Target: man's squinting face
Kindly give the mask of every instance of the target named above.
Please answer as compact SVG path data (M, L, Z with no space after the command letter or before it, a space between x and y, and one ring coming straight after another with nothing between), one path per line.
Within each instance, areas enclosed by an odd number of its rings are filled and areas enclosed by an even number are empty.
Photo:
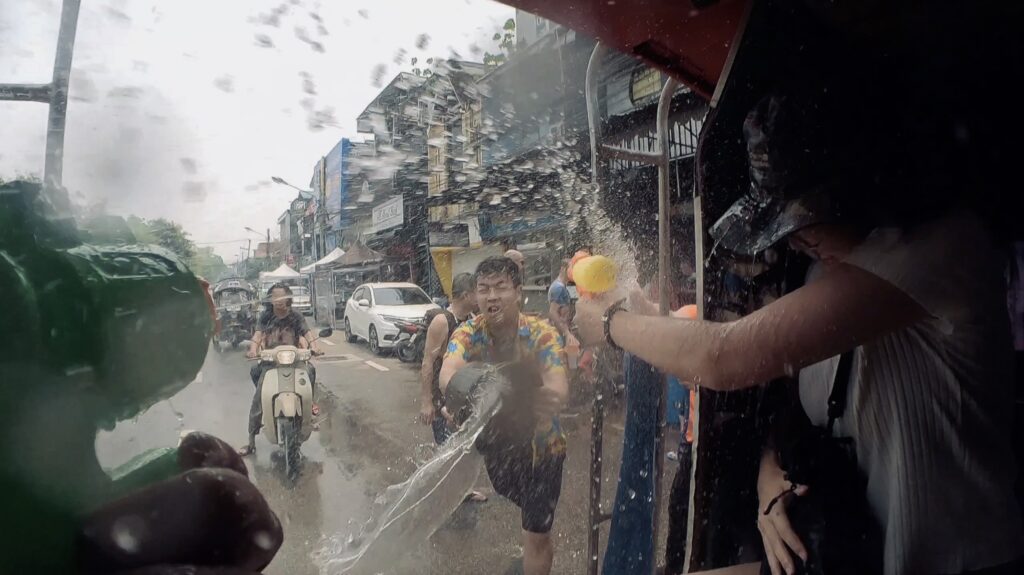
M276 288L271 291L271 300L274 310L280 312L287 311L289 308L289 301L290 297L282 288Z
M496 274L477 278L476 292L477 302L485 319L489 321L501 322L507 319L510 315L518 317L521 292L521 287L515 286L510 276L506 274Z

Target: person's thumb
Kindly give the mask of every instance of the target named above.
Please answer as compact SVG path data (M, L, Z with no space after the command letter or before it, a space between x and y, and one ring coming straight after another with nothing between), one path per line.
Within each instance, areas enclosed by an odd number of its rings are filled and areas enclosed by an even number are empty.
M797 496L803 496L809 491L809 487L806 485L796 484L795 488L792 492Z

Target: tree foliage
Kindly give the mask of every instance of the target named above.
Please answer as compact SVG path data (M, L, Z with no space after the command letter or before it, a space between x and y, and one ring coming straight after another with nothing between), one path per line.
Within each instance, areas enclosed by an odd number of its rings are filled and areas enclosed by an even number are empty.
M161 218L147 222L150 231L155 239L155 243L173 252L185 260L190 260L195 254L195 246L193 241L189 238L189 234L178 224L172 221Z
M497 42L500 50L496 55L486 51L483 59L483 64L490 66L498 66L505 63L515 52L517 47L516 38L516 23L513 18L509 18L505 23L500 31L496 32L492 39Z
M200 276L210 281L216 281L227 275L228 267L220 256L214 253L213 248L208 246L195 248L195 253L189 261L189 266L195 274Z
M196 246L182 226L172 221L161 218L150 220L145 220L133 215L125 220L135 239L136 243L158 245L176 254L188 262L196 253Z

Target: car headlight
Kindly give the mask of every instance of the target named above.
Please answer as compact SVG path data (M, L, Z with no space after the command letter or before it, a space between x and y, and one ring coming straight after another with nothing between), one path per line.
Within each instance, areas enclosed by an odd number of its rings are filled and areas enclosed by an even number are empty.
M405 318L395 317L396 316L381 315L380 318L384 321L393 324L397 322L408 322L409 320Z
M278 351L275 355L275 360L277 364L282 366L286 366L294 364L296 357L296 352L292 350L284 350Z

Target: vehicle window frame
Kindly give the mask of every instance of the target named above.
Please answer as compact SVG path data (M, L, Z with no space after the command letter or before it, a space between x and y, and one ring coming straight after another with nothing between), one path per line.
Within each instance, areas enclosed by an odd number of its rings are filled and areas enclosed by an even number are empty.
M434 303L425 290L415 285L410 285L408 286L390 286L377 288L377 289L388 290L394 290L398 292L405 290L409 290L415 292L419 292L425 300L424 303L420 303L416 304L412 303L390 304L384 304L387 305L409 306L418 305L428 305ZM372 288L371 292L375 290ZM371 299L371 306L373 302Z

